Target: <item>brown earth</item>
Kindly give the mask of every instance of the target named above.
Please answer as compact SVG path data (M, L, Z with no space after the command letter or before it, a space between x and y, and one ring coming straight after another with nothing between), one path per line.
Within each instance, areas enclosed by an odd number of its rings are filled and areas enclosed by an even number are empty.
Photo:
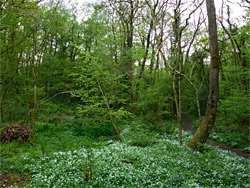
M29 182L29 178L30 179L28 175L27 176L19 174L13 174L11 173L5 172L1 174L0 175L0 187L10 187L12 184L12 186L17 185L18 187L21 186L27 182Z
M247 159L250 160L250 154L243 152L239 149L237 148L233 148L226 146L223 145L214 141L208 139L206 143L209 144L213 144L214 146L219 148L223 150L230 151L233 153L234 153ZM182 113L182 120L184 125L183 128L184 131L191 131L194 136L195 132L192 128L192 121L187 113Z

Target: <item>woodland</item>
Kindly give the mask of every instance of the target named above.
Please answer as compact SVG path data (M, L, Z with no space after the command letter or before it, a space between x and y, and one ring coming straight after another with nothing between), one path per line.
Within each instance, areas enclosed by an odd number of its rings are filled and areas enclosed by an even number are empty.
M0 187L109 187L225 187L250 187L249 102L250 28L250 0L222 0L219 11L215 9L215 0L102 0L91 3L79 4L75 1L45 0L0 0L0 104L0 159ZM241 16L234 16L236 6L242 10Z

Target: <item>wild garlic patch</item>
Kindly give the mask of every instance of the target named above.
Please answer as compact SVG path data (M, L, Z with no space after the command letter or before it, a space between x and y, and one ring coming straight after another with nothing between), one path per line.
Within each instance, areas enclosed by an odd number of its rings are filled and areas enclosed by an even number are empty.
M194 152L185 146L180 147L178 143L178 139L177 135L173 136L165 135L157 135L154 139L154 144L146 147L139 147L112 141L108 141L108 145L98 148L83 148L79 150L64 152L59 152L55 153L51 156L46 156L32 161L32 156L24 156L24 159L31 161L25 168L29 168L32 178L29 187L116 187L210 187L250 187L249 181L250 177L249 170L250 162L247 160L230 153L209 146L207 150L211 150L203 154ZM184 140L189 137L189 135L184 135Z

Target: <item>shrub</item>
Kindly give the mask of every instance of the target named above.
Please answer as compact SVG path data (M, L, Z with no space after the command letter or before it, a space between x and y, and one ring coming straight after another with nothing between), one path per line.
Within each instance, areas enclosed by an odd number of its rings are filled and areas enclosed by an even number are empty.
M111 122L107 120L103 120L98 118L85 118L79 121L81 122L76 126L74 126L74 134L77 136L84 136L96 138L103 136L110 136L114 135L114 130L113 126Z
M126 143L132 146L137 146L144 147L152 145L154 143L153 139L155 136L155 132L150 132L150 127L145 125L138 122L135 122L135 123L131 125L127 125L125 129L122 131L121 135L124 139L125 143Z

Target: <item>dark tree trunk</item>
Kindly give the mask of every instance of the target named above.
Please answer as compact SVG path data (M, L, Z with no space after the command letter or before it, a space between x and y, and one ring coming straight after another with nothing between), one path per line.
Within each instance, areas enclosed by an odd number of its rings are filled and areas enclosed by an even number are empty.
M151 20L150 26L147 36L146 47L146 51L144 55L141 67L141 71L140 69L138 80L139 79L138 83L136 85L136 91L135 98L134 102L137 102L139 97L139 93L140 81L143 75L143 71L144 73L146 63L147 57L149 50L150 42L151 32L153 28L153 20Z
M219 93L219 85L218 81L219 75L219 56L218 43L217 34L216 15L215 11L214 0L206 0L208 19L209 32L210 52L211 59L210 70L210 75L209 102L207 112L205 117L200 124L199 128L192 139L188 144L189 147L196 151L201 151L202 147L202 146L206 141L214 125L215 120L216 116L217 104Z

